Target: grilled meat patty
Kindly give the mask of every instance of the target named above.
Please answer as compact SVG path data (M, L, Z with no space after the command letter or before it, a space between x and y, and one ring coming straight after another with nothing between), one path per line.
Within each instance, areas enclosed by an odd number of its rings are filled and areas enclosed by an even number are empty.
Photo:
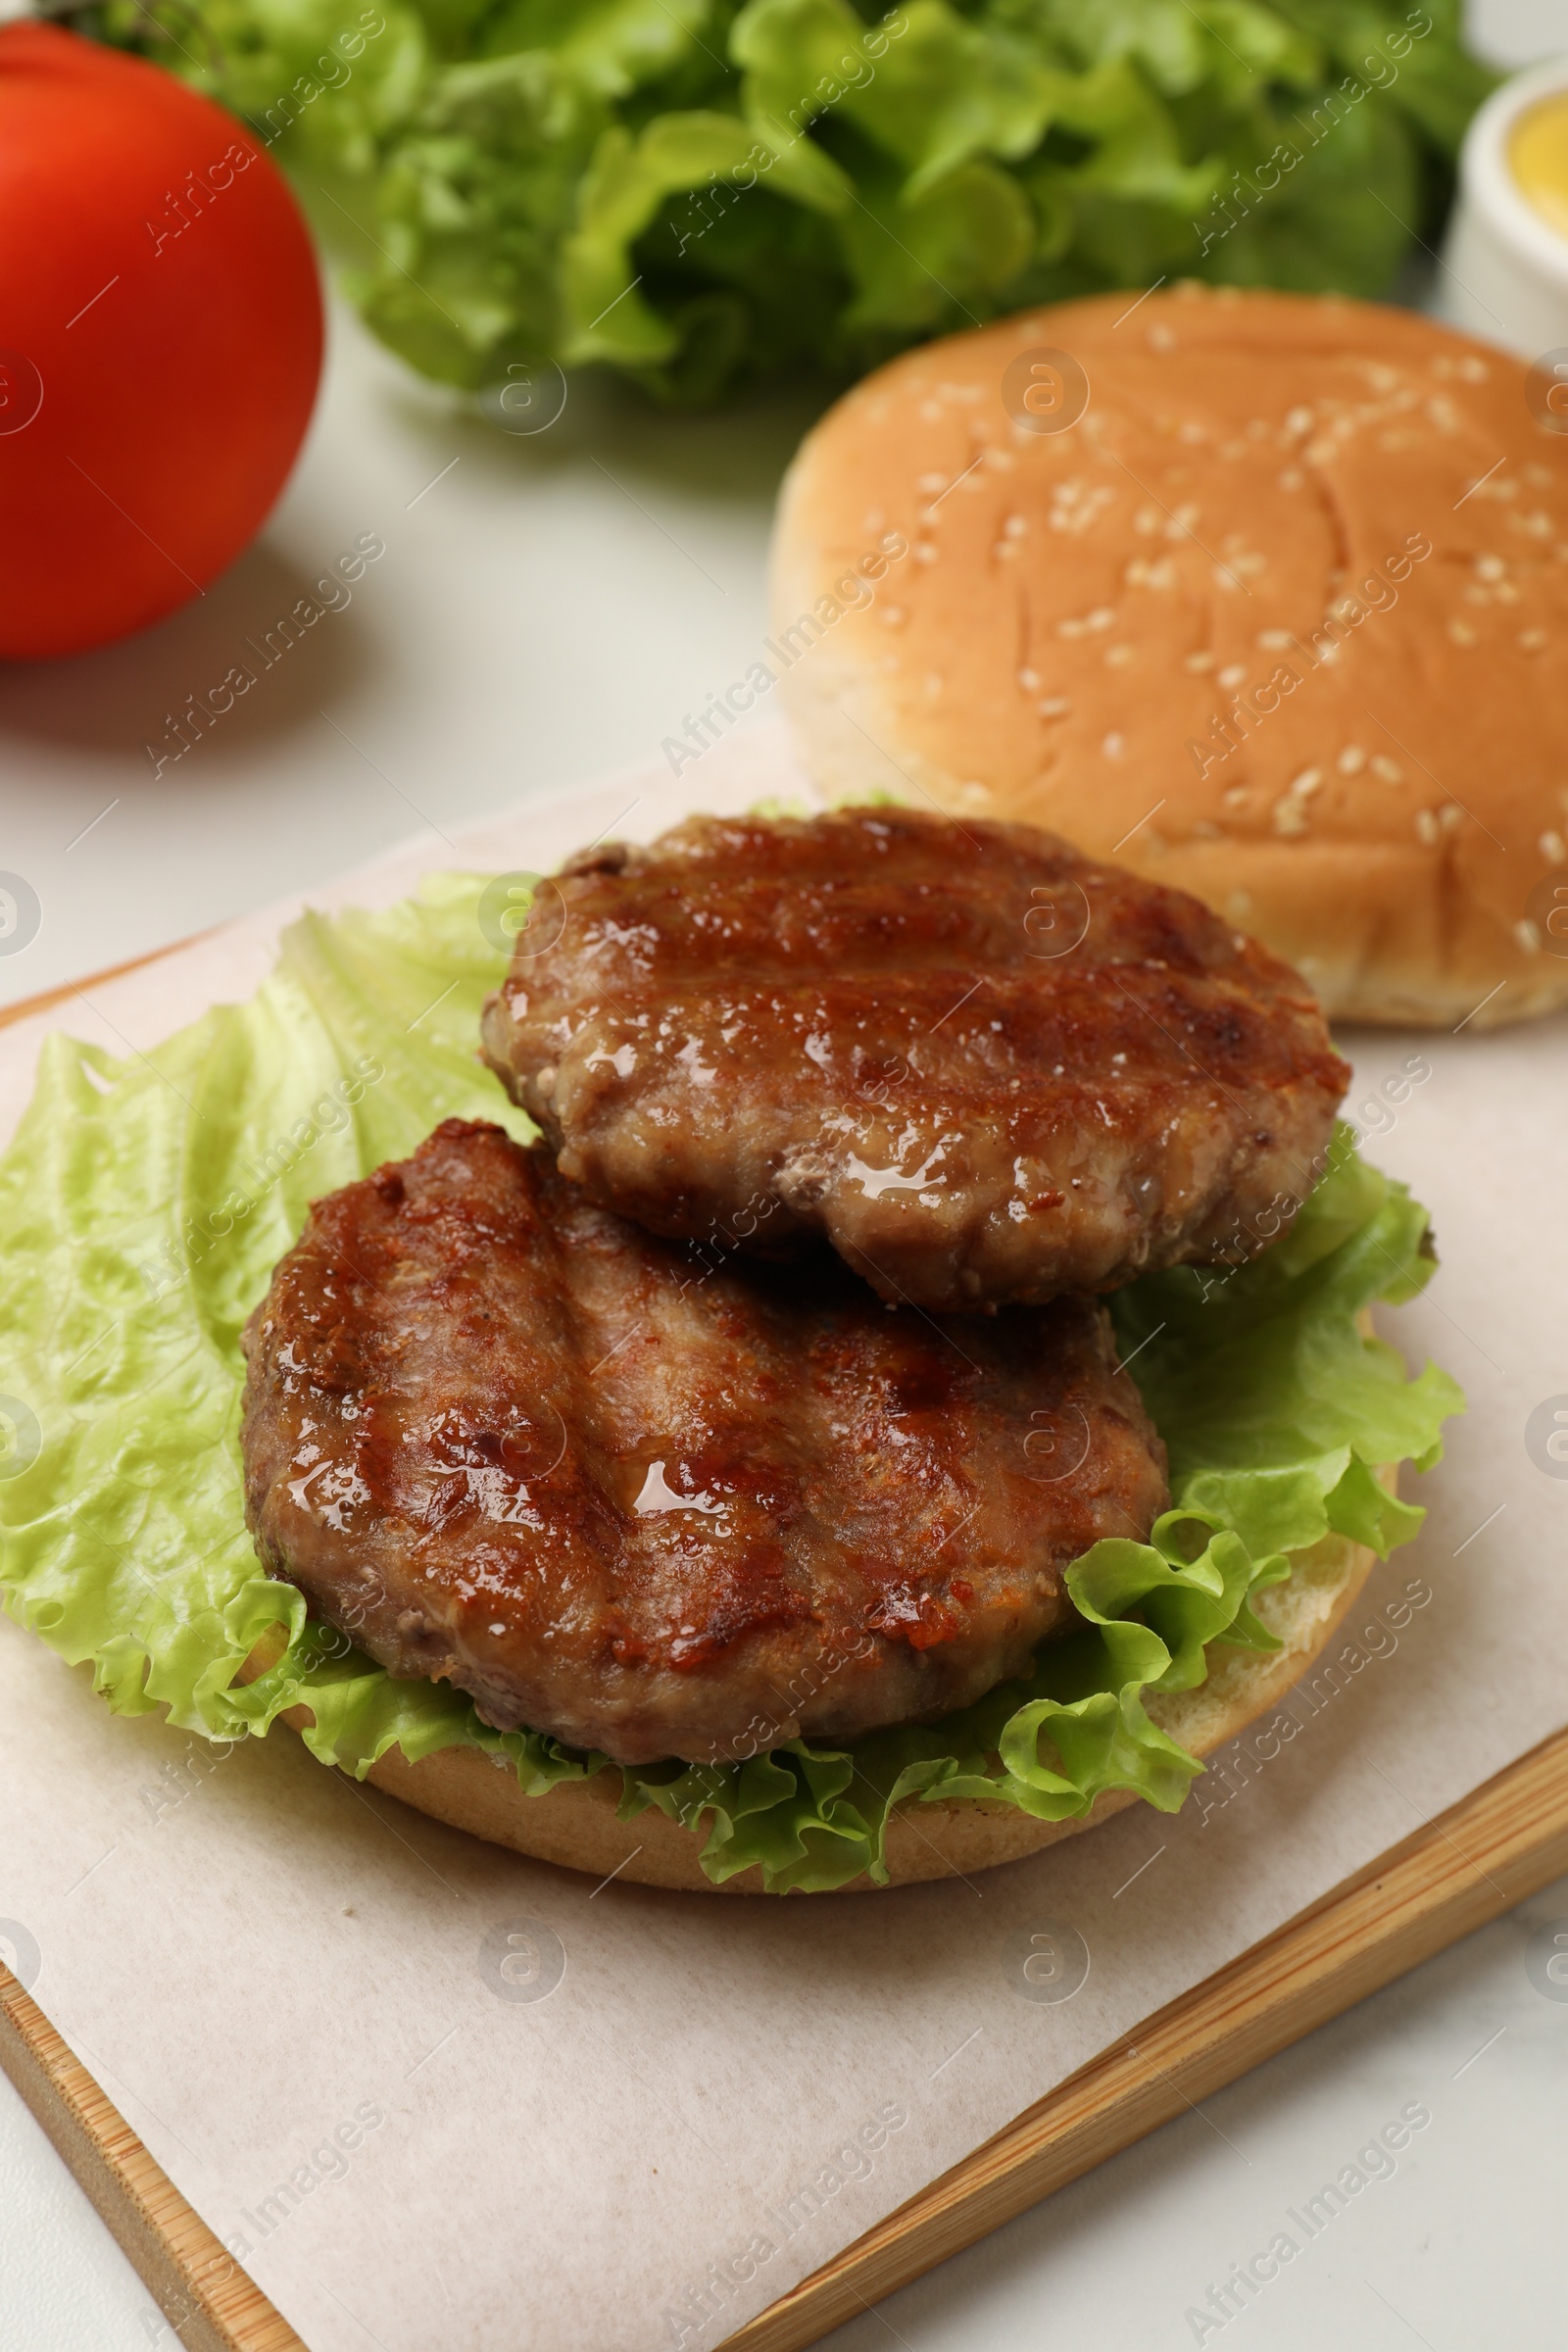
M591 1197L658 1233L778 1253L820 1234L889 1301L966 1310L1120 1286L1148 1267L1245 1260L1267 1245L1313 1186L1348 1076L1304 982L1195 900L1091 858L1034 828L870 807L798 819L695 819L646 849L614 844L584 855L537 892L509 978L485 1007L485 1056Z
M1082 1297L954 1325L886 1310L827 1250L788 1270L678 1249L594 1205L539 1150L523 1151L498 1127L449 1120L410 1157L319 1201L250 1322L244 1429L247 1515L262 1561L397 1675L452 1680L497 1727L531 1727L623 1762L746 1757L798 1735L834 1740L956 1708L1026 1668L1039 1641L1076 1623L1062 1570L1102 1535L1144 1536L1167 1500L1163 1447L1116 1355L1105 1310Z

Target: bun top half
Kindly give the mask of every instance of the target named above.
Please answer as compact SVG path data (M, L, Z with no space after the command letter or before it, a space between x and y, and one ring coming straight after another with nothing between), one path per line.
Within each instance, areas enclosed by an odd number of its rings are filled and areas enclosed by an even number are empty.
M851 391L808 437L785 482L773 553L773 623L786 702L805 765L829 790L859 797L876 785L951 809L1032 821L1201 898L1298 965L1332 1013L1352 1020L1489 1025L1568 1002L1568 433L1523 363L1410 313L1343 301L1185 285L1139 299L1108 295L1028 314L908 353Z

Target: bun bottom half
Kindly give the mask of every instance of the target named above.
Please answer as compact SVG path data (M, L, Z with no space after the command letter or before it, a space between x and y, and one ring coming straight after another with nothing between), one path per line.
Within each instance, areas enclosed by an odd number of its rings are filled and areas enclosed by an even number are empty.
M762 1894L761 1873L754 1867L716 1886L700 1866L709 1825L688 1829L652 1807L626 1822L616 1816L621 1778L615 1768L532 1797L476 1748L449 1748L411 1763L395 1748L370 1767L366 1777L378 1788L433 1819L538 1860L592 1875L704 1894ZM1292 1577L1258 1596L1253 1611L1283 1646L1265 1654L1215 1643L1205 1684L1185 1692L1150 1698L1147 1711L1159 1727L1200 1759L1212 1754L1279 1700L1317 1659L1359 1595L1376 1555L1347 1539L1333 1535L1294 1556ZM972 1801L906 1803L889 1821L885 1855L892 1886L964 1875L1018 1860L1092 1827L1135 1801L1135 1791L1106 1792L1082 1819L1039 1821L1007 1805ZM266 1645L259 1645L240 1673L248 1682L271 1661ZM295 1707L282 1717L296 1732L309 1725L309 1710ZM864 1874L835 1892L880 1891ZM1392 1492L1396 1472L1379 1473Z

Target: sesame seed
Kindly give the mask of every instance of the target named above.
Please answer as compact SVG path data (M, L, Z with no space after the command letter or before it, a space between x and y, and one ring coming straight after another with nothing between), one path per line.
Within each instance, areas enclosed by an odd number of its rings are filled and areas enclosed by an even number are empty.
M1475 631L1461 620L1453 619L1447 625L1447 635L1453 643L1466 647L1473 646L1477 641Z
M1244 786L1233 786L1226 789L1223 796L1225 806L1238 808L1247 805L1250 798L1250 789Z
M1439 813L1439 825L1443 831L1450 833L1456 831L1463 822L1465 811L1457 803L1448 802Z
M1253 910L1253 901L1251 895L1244 889L1236 889L1228 893L1225 903L1225 910L1228 918L1238 922L1246 920Z
M881 617L883 625L890 628L900 626L905 618L905 612L902 607L890 606L883 611Z
M1006 536L1015 538L1024 535L1028 528L1026 518L1016 514L1007 517L1004 525L1004 531Z
M1290 632L1282 629L1269 629L1258 633L1255 641L1260 649L1271 650L1282 650L1288 647L1292 641Z
M1423 808L1417 811L1414 821L1414 827L1418 839L1426 846L1434 846L1440 837L1436 813L1431 808Z
M1290 783L1289 792L1298 799L1305 799L1320 790L1322 781L1321 768L1311 766L1299 772Z
M1126 643L1109 646L1105 651L1104 660L1107 666L1123 667L1131 663L1134 658L1134 648Z
M1288 413L1285 421L1286 429L1293 433L1300 434L1310 429L1314 420L1312 409L1302 406L1298 406Z
M922 542L917 545L914 551L916 562L927 564L934 563L937 559L938 552L935 546L929 542Z
M1305 833L1308 828L1308 812L1301 801L1288 794L1275 803L1272 813L1273 828L1280 836L1296 836Z
M1358 773L1367 763L1367 755L1362 747L1351 744L1345 747L1338 756L1337 766L1342 774L1350 775Z
M1210 653L1203 650L1187 655L1184 659L1183 667L1194 674L1205 672L1213 668L1215 657Z
M916 487L920 492L928 494L939 492L945 487L945 478L942 473L931 471L918 476Z
M1223 687L1229 689L1238 687L1245 681L1247 674L1245 665L1238 663L1231 663L1217 673L1217 682Z
M1113 623L1115 615L1111 608L1102 607L1089 612L1084 624L1087 629L1096 631L1110 627Z
M1038 706L1041 715L1051 718L1066 715L1071 708L1070 701L1063 697L1054 697L1042 701Z
M1026 667L1019 670L1017 674L1018 684L1026 691L1035 691L1039 687L1041 680L1038 672L1031 668Z
M1278 486L1287 491L1293 491L1300 487L1304 478L1298 470L1294 468L1287 468L1278 475Z
M1566 851L1562 834L1555 830L1546 830L1540 835L1539 846L1541 855L1552 865L1559 865L1568 860L1568 851Z
M1104 756L1108 759L1120 759L1125 749L1125 741L1121 733L1112 731L1103 738L1102 749Z
M1402 781L1404 771L1396 761L1386 755L1378 754L1370 760L1370 766L1373 773L1386 782L1395 783Z
M1520 948L1528 955L1539 954L1541 947L1541 934L1537 926L1527 918L1513 924L1513 934Z

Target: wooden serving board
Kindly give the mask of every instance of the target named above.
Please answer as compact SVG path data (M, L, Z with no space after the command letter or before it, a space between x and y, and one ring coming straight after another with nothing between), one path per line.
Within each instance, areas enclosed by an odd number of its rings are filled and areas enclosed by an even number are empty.
M728 2339L720 2352L798 2352L827 2332L1568 1871L1568 1730L1555 1735L1117 2042ZM310 2352L308 2347L194 2211L16 1978L0 1966L0 2062L183 2342L195 2352ZM0 1027L42 1010L74 992L64 988L0 1010ZM143 957L86 981L86 989L155 958Z
M859 2312L1568 1871L1568 1731L1544 1743L1113 2046L727 2340L721 2352L797 2352ZM308 2352L308 2348L192 2209L17 1980L0 1967L0 2062L191 2352Z

